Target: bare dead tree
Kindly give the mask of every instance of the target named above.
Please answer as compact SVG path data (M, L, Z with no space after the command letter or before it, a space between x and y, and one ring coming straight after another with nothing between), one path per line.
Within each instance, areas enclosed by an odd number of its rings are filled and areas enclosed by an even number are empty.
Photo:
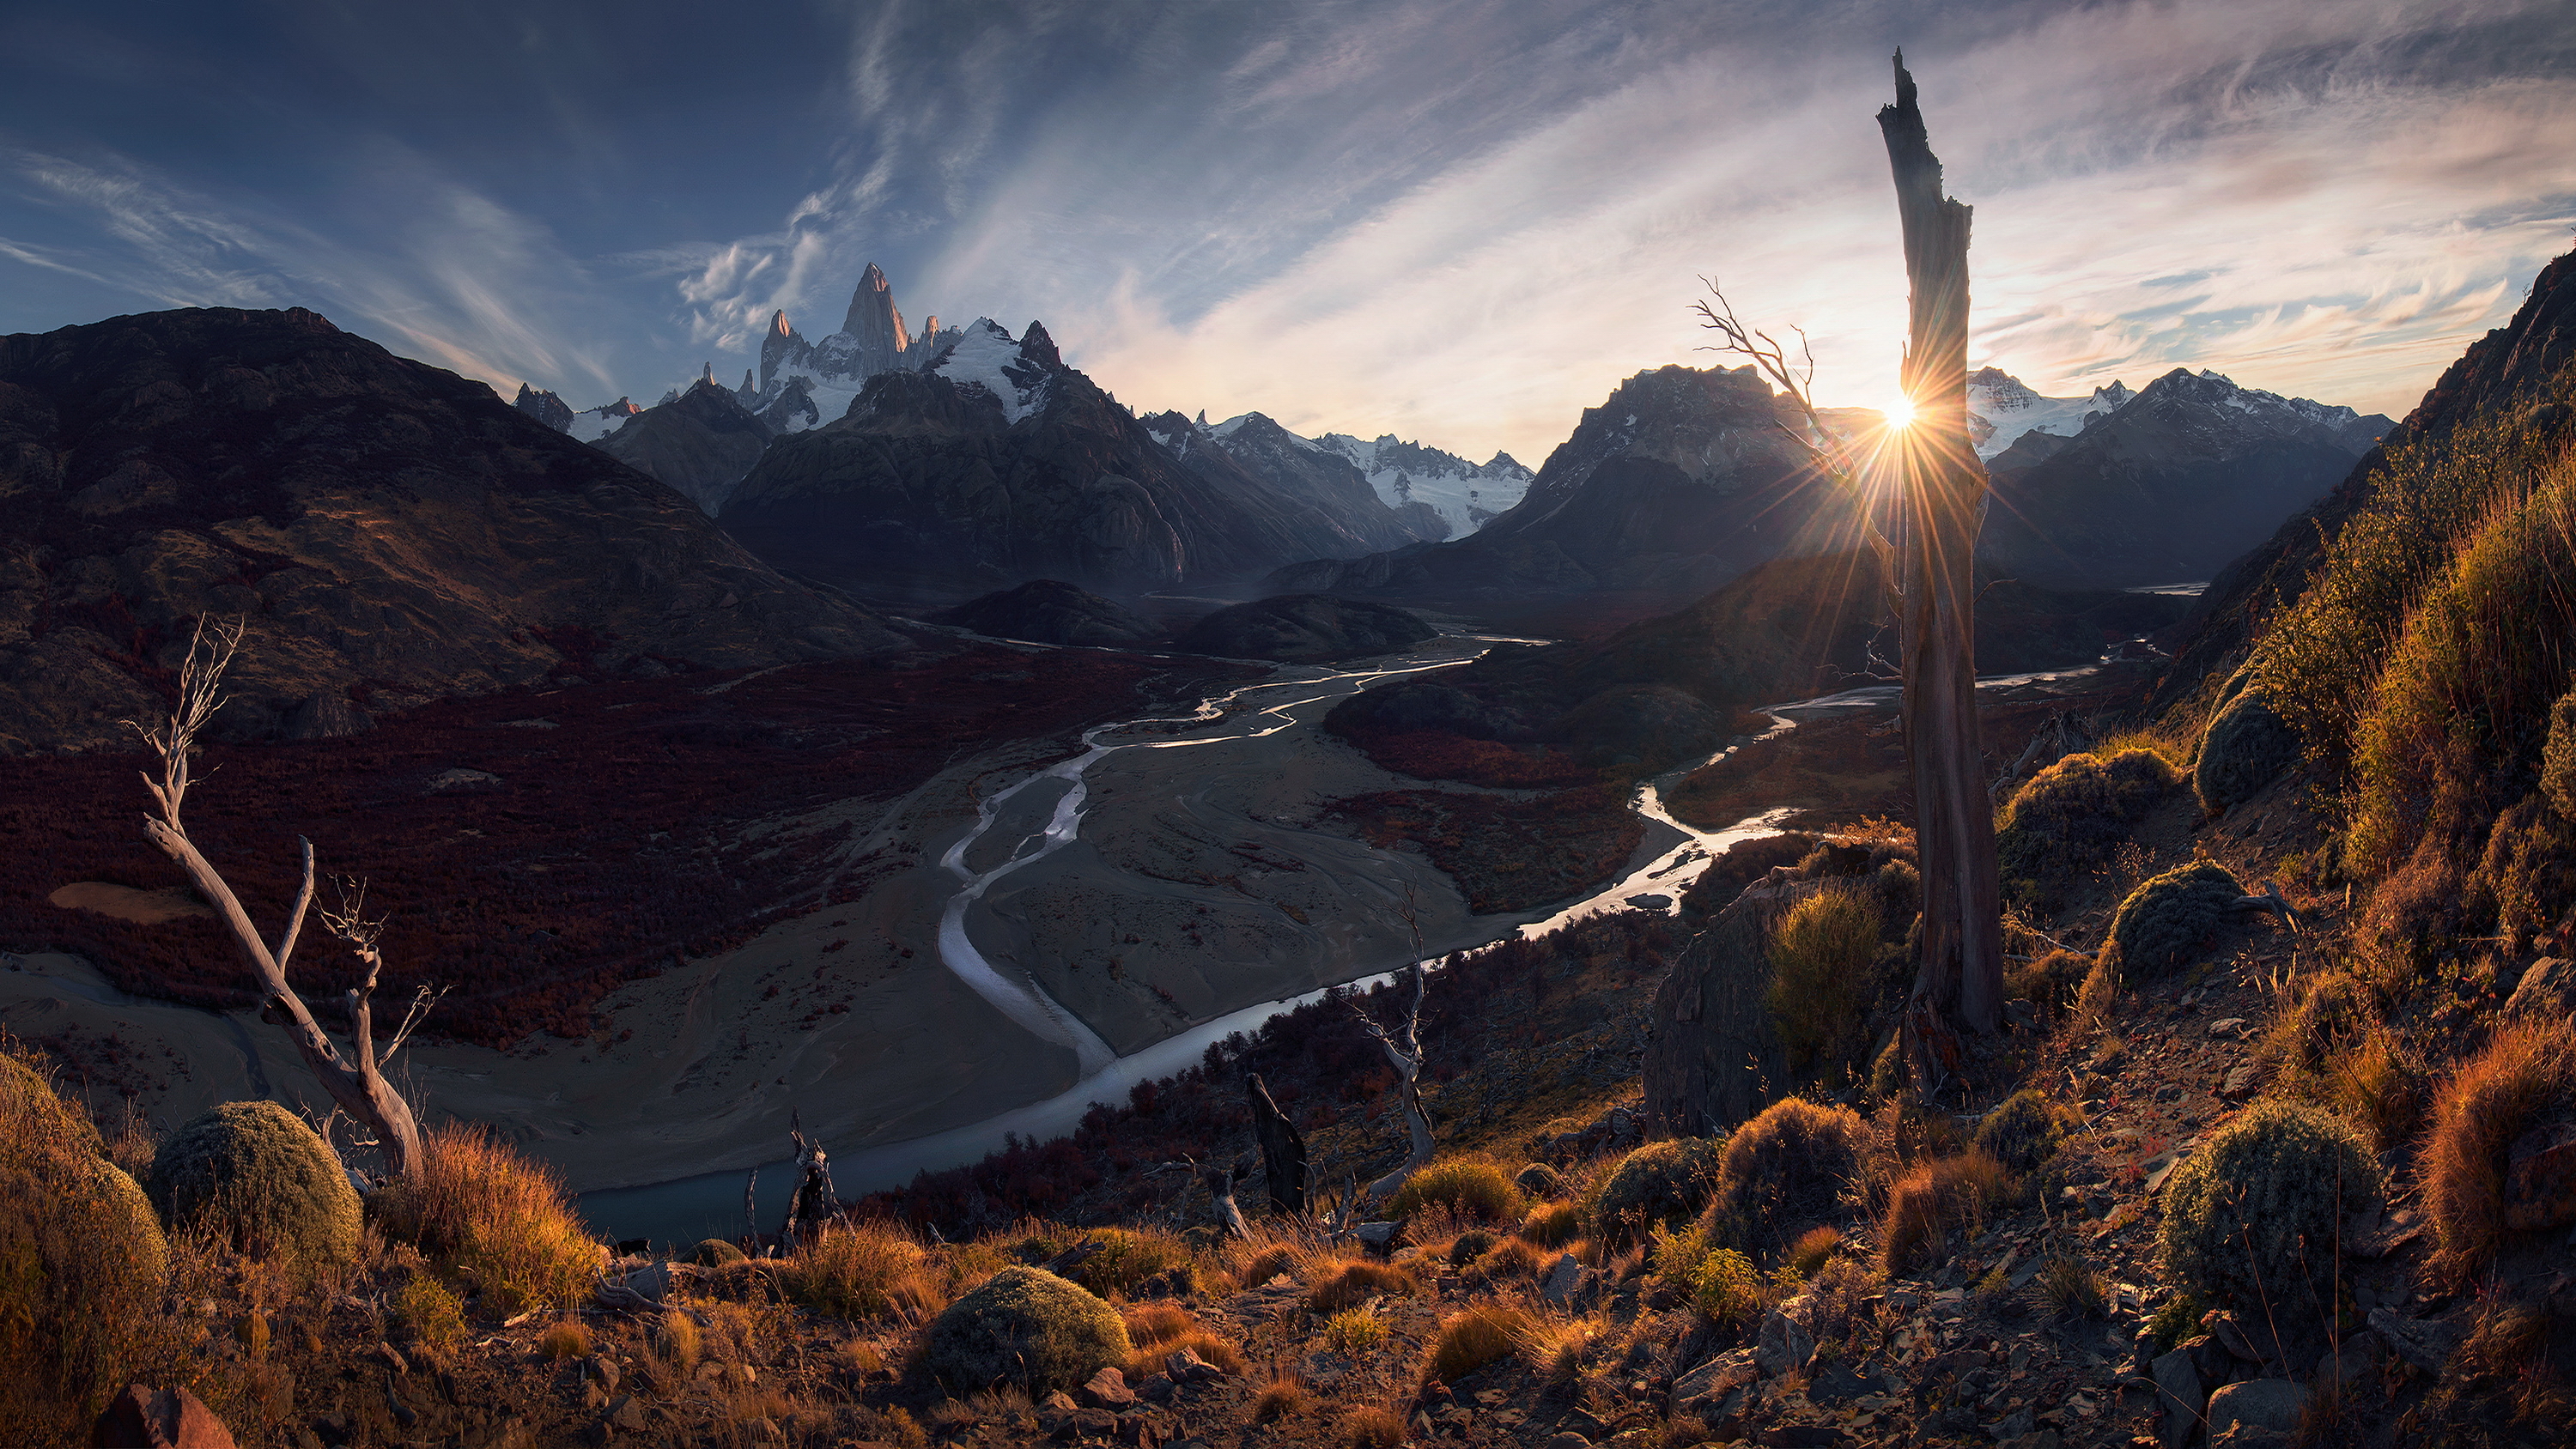
M285 1026L308 1070L341 1108L373 1130L392 1178L416 1177L423 1165L421 1132L412 1107L384 1075L383 1067L437 999L423 988L387 1048L379 1052L373 1038L372 997L382 965L376 943L385 922L365 920L363 885L351 896L346 882L340 911L323 910L324 925L352 947L366 970L362 985L347 993L352 1033L351 1050L344 1056L287 980L287 969L315 894L315 859L310 840L301 840L302 884L274 948L265 941L231 887L191 841L181 818L198 739L223 699L221 678L240 647L244 627L238 619L209 626L201 616L179 675L177 696L166 722L155 730L127 721L159 759L161 778L143 777L160 814L145 820L147 838L177 863L222 918L261 986L264 1019Z
M828 1170L828 1159L818 1139L810 1139L801 1131L801 1111L791 1109L791 1137L798 1178L791 1192L778 1240L784 1251L805 1241L842 1210Z
M1942 166L1931 150L1914 83L1898 52L1893 60L1897 99L1878 113L1897 192L1910 289L1909 334L1901 375L1914 415L1897 454L1901 526L1891 540L1874 519L1849 447L1833 440L1811 402L1812 355L1793 363L1777 339L1742 324L1712 282L1717 305L1697 304L1705 325L1723 338L1716 350L1747 355L1804 416L1806 433L1782 426L1826 475L1855 494L1861 534L1877 559L1890 610L1900 621L1901 720L1916 798L1915 825L1924 904L1918 974L1905 1016L1904 1041L1919 1084L1941 1080L1959 1065L1958 1027L1986 1035L2001 1027L2003 954L1999 878L1974 694L1974 546L1986 499L1987 477L1974 452L1966 421L1969 207L1942 194Z
M1230 1165L1203 1164L1186 1154L1180 1160L1160 1164L1144 1173L1148 1178L1170 1172L1185 1172L1192 1176L1210 1194L1213 1223L1230 1237L1241 1239L1248 1237L1248 1226L1236 1198L1236 1186L1250 1174L1250 1168L1239 1159Z
M1259 1074L1246 1074L1246 1095L1253 1117L1254 1133L1262 1154L1268 1194L1276 1211L1291 1216L1303 1216L1307 1206L1307 1151L1302 1135L1276 1104Z
M1375 1020L1353 996L1350 1006L1366 1032L1377 1042L1397 1074L1396 1092L1399 1111L1408 1129L1408 1154L1401 1166L1368 1186L1361 1200L1372 1207L1392 1197L1414 1173L1430 1162L1436 1149L1429 1121L1420 1101L1419 1078L1424 1054L1419 1041L1419 1019L1427 990L1417 909L1409 888L1400 913L1411 931L1414 958L1409 968L1411 996L1400 1028L1391 1030Z

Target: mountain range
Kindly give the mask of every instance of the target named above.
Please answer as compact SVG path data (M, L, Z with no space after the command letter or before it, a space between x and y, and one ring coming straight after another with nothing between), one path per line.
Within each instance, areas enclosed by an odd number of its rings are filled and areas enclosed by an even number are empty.
M672 489L504 404L485 384L394 355L306 310L200 309L129 316L0 341L0 755L96 748L124 737L118 720L151 717L198 615L240 616L250 630L216 729L225 739L306 738L363 730L373 712L569 677L644 676L869 653L904 643L864 609L785 580Z

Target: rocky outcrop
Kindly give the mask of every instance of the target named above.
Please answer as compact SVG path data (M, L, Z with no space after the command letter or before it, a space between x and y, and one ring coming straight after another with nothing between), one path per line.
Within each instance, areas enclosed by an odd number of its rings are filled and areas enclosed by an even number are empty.
M1037 323L1019 340L990 319L979 319L946 346L927 371L892 370L871 377L843 419L775 441L721 515L728 530L773 563L879 596L952 596L1048 577L1114 593L1251 578L1290 560L1358 549L1346 526L1321 507L1277 492L1214 448L1186 465L1129 411L1061 357Z
M1284 568L1267 582L1282 589L1466 599L1618 589L1666 591L1684 597L1704 592L1767 560L1829 548L1835 524L1848 520L1848 505L1817 478L1804 455L1778 430L1778 400L1751 368L1698 370L1674 366L1638 373L1583 417L1566 443L1557 447L1518 503L1468 538L1383 553L1346 563L1318 562Z
M0 754L95 748L120 739L119 719L149 717L200 613L244 616L249 630L217 729L231 739L340 733L431 699L562 678L755 665L864 652L902 642L863 610L792 584L725 536L681 494L505 405L487 386L390 354L311 313L198 308L0 338Z
M1270 598L1225 608L1198 621L1178 641L1184 650L1226 657L1312 662L1392 652L1436 637L1437 631L1417 616L1389 605L1317 595L1293 595Z
M736 393L702 379L673 401L645 410L597 445L602 451L678 490L712 516L758 460L773 430L744 405Z
M1791 1081L1789 1062L1765 998L1773 974L1767 955L1770 928L1812 885L1804 882L1754 883L1722 910L1683 952L1657 991L1651 1017L1651 1036L1642 1065L1645 1112L1653 1135L1719 1138L1766 1106L1772 1092Z
M1131 647L1157 641L1161 632L1147 620L1105 598L1058 580L1038 580L1009 589L993 592L936 617L937 622L963 627L988 636L1049 644L1117 648Z
M2094 414L2071 439L2031 432L1988 464L1995 498L1978 545L1981 558L2003 573L2041 583L2070 587L2121 587L2206 579L2328 492L2394 423L2383 417L2238 387L2224 376L2175 369L2108 414Z
M550 391L533 389L523 381L512 406L558 432L567 432L573 427L574 411L556 394Z
M937 316L929 316L918 334L907 328L883 270L871 261L854 291L840 331L812 341L796 332L783 309L775 312L762 342L757 390L741 399L746 407L770 420L775 433L818 424L839 416L868 378L893 370L923 370L960 337L958 329L941 329ZM805 402L771 417L790 392L802 392Z

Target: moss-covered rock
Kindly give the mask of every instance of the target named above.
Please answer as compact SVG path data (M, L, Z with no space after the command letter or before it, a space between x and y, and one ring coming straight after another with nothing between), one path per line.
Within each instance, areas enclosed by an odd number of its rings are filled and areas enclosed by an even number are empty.
M747 1256L739 1246L727 1240L711 1238L702 1241L692 1249L688 1261L697 1266L719 1268L745 1261Z
M2088 753L2067 756L2035 775L2015 792L1998 827L1998 865L2003 880L2025 896L2047 900L2109 861L2114 851L2179 781L2178 771L2154 751L2132 748L2105 757Z
M160 1224L140 1187L97 1153L98 1136L85 1117L56 1096L38 1073L0 1056L0 1402L13 1415L8 1432L30 1443L86 1443L89 1423L133 1370L137 1352L155 1324L167 1274L168 1252Z
M2268 694L2257 684L2238 690L2212 717L2200 740L2193 776L2194 791L2205 810L2215 813L2243 802L2301 763L2305 751L2297 732L2274 707Z
M1109 1303L1082 1288L1040 1268L1012 1265L949 1306L934 1320L925 1338L922 1369L956 1393L1010 1382L1035 1393L1081 1385L1102 1368L1124 1363L1132 1348L1123 1320Z
M1562 1176L1555 1168L1546 1163L1532 1162L1523 1167L1514 1179L1514 1184L1532 1201L1545 1201L1559 1196L1565 1191Z
M264 1100L219 1104L179 1128L162 1145L153 1162L148 1188L152 1202L173 1230L205 1230L249 1256L277 1263L306 1279L354 1263L363 1233L361 1204L337 1158L310 1127L284 1107Z
M2341 1118L2308 1104L2268 1099L2245 1111L2214 1133L2199 1152L2174 1170L2164 1187L2159 1245L2164 1271L2177 1287L2242 1311L2306 1323L2331 1318L2337 1235L2343 1213L2376 1204L2385 1189L2382 1173L2355 1130Z
M1675 1138L1648 1144L1628 1153L1604 1180L1594 1198L1592 1215L1595 1231L1609 1241L1620 1243L1640 1241L1656 1226L1674 1227L1699 1214L1713 1190L1722 1153L1722 1143L1702 1138Z
M2169 972L2189 964L2234 912L2235 903L2245 895L2244 887L2217 863L2201 859L2146 880L2122 902L2114 918L2110 940L2119 949L2122 968L2133 977Z
M2024 1088L1993 1109L1978 1123L1973 1143L2017 1175L2034 1172L2054 1154L2072 1126L2070 1111L2035 1089Z

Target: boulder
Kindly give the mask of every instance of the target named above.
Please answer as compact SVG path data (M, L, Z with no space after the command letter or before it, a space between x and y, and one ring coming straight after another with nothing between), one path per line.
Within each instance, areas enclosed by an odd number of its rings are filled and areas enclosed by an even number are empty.
M1778 1304L1766 1314L1757 1333L1755 1350L1757 1363L1767 1377L1805 1368L1813 1359L1818 1346L1810 1325L1814 1306L1812 1298L1802 1295Z
M2308 1396L2306 1388L2287 1379L2267 1378L2229 1384L2213 1392L2204 1411L2213 1444L2236 1425L2245 1424L2286 1434L2296 1430Z
M2504 1200L2504 1215L2507 1228L2520 1231L2556 1228L2576 1221L2576 1123L2549 1123L2516 1139L2508 1148Z
M1685 948L1658 989L1651 1012L1652 1033L1642 1065L1645 1114L1654 1130L1673 1136L1721 1135L1759 1112L1778 1085L1791 1081L1789 1062L1766 997L1772 974L1767 952L1770 928L1809 887L1801 881L1749 885Z
M96 1422L91 1443L98 1449L235 1449L236 1441L222 1421L186 1388L153 1389L135 1383L118 1395Z
M2180 1347L2155 1359L2149 1372L2156 1386L2159 1415L2159 1437L2162 1449L2185 1449L2202 1420L2206 1394L2195 1357L2188 1348Z
M1673 1386L1671 1407L1674 1417L1699 1413L1723 1400L1734 1391L1757 1380L1761 1376L1755 1349L1743 1348L1719 1355L1676 1379Z
M2576 959L2544 956L2527 967L2506 1003L2505 1012L2515 1015L2528 1014L2563 1018L2576 1008Z

